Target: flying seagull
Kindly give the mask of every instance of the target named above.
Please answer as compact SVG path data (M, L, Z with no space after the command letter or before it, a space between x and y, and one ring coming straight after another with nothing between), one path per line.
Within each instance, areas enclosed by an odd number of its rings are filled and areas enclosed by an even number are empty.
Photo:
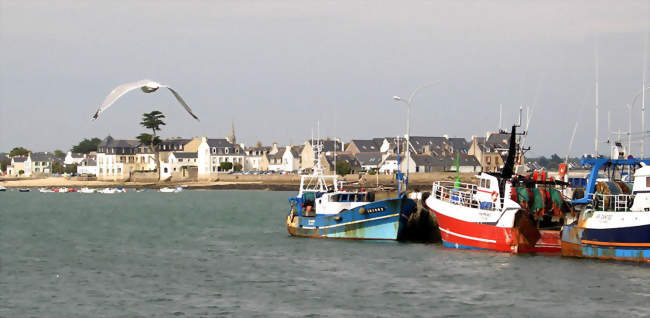
M145 93L152 93L162 87L169 89L178 101L193 118L199 120L197 116L193 113L191 109L178 93L170 87L151 80L147 79L124 84L118 86L110 92L94 115L92 116L92 120L96 120L100 114L110 107L115 101L128 92L140 88Z

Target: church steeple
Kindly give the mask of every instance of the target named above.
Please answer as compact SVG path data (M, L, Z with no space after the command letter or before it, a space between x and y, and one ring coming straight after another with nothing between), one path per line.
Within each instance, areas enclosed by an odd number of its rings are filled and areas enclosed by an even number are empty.
M234 121L233 119L232 124L231 130L231 134L228 138L230 143L235 144L236 144L235 128Z

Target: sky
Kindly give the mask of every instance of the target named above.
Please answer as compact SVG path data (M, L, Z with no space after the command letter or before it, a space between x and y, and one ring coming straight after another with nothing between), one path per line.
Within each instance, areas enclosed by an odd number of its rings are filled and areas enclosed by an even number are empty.
M139 124L142 113L160 109L168 118L161 133L163 137L228 136L234 121L238 142L296 144L304 142L320 125L320 134L346 140L405 135L408 115L404 104L393 101L392 96L408 97L415 88L439 80L439 84L420 90L411 105L411 135L463 137L482 136L499 128L499 109L502 104L502 128L516 123L520 106L531 111L526 145L531 147L530 155L580 155L594 152L596 55L599 68L600 140L607 141L610 131L628 131L628 105L642 87L644 60L650 20L650 1L320 1L126 1L117 3L94 1L0 1L0 153L21 145L33 151L68 150L84 138L97 137L132 138L145 131ZM200 117L200 123L188 116L167 90L145 95L138 90L125 95L95 121L89 120L107 94L117 85L146 78L173 86ZM632 108L632 132L641 132L641 107L638 101ZM576 122L577 128L572 148L568 147ZM600 153L608 152L609 146L600 142Z

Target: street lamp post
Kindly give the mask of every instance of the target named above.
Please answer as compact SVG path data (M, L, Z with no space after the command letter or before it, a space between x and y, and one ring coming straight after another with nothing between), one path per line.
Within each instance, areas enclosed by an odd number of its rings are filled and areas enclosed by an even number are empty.
M423 89L429 87L433 86L439 83L441 81L434 81L436 82L427 83L419 87L413 91L407 100L404 99L399 96L393 96L393 100L405 103L407 107L407 123L406 146L405 156L406 162L406 177L404 189L406 192L406 186L408 182L409 169L410 153L411 144L410 143L410 119L411 105L415 96Z
M643 158L645 154L644 155L645 147L645 99L646 91L650 91L650 86L646 86L644 80L644 84L643 87L634 97L629 107L632 108L640 95L642 97L641 102L641 108L642 116L641 120L642 122L642 126L641 131L642 129L641 146L641 158Z

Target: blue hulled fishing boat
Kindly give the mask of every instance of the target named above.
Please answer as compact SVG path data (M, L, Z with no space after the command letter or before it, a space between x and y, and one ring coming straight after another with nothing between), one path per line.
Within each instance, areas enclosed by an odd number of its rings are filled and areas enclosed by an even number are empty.
M583 207L574 220L568 220L562 231L561 240L563 256L632 261L650 263L650 165L650 160L629 159L583 158L581 163L592 167L588 180L584 198L571 201L578 208ZM598 180L599 169L605 169L608 175L607 181ZM634 176L633 183L625 182L621 176L630 176Z
M289 198L290 208L286 220L287 229L290 235L303 237L345 239L372 240L400 240L409 217L417 208L416 202L406 197L406 193L401 193L399 187L396 196L378 200L377 196L386 196L386 193L378 193L364 190L346 191L336 175L324 175L320 163L320 155L318 155L312 174L301 176L300 188L297 196ZM402 175L398 173L398 181L403 182ZM313 145L319 154L320 145Z

